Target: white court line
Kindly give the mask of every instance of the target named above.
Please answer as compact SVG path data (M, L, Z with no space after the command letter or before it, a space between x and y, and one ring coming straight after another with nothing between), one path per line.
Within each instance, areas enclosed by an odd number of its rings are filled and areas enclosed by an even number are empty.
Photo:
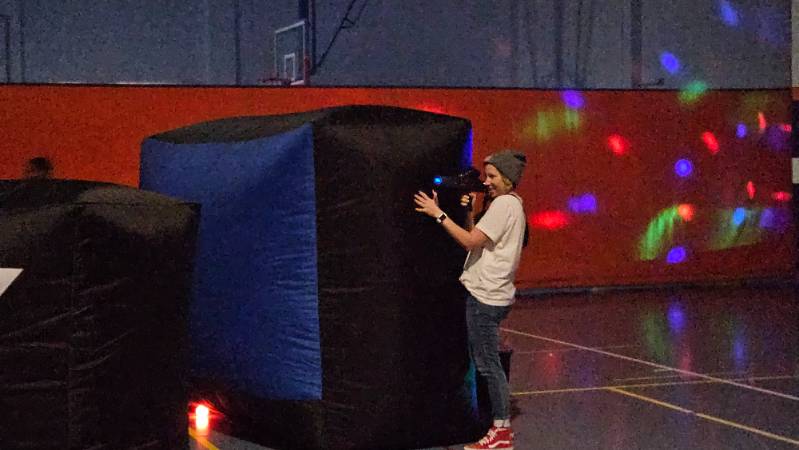
M514 350L513 353L516 354L527 354L550 353L563 353L570 352L579 351L579 349L571 348L553 348L555 349L531 350L520 351ZM597 347L597 349L611 349L628 348L632 348L639 347L636 345L614 345L612 346L607 346Z
M550 338L543 337L506 328L500 328L500 330L510 333L568 346L616 358L641 364L661 369L665 371L672 371L725 384L731 385L794 401L799 401L799 397L771 390L706 375L698 373L675 368L643 360L592 348Z
M683 376L679 374L673 374L671 375L654 375L642 377L622 378L614 378L613 381L619 381L623 382L628 381L651 380L662 379L669 379ZM737 371L726 371L722 372L713 372L706 374L711 376L724 375L730 375L734 379L738 379L745 380L749 378L755 378L754 374L744 373ZM654 373L665 373L668 371L659 370L655 370Z

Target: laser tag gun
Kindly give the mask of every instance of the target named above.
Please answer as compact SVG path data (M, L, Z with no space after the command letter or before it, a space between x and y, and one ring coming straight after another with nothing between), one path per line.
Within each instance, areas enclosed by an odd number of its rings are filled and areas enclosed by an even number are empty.
M487 188L480 179L480 172L471 166L470 168L454 176L436 176L433 181L434 183L434 188L446 192L448 191L450 195L459 199L463 196L473 192L482 193L487 193ZM469 203L465 205L467 210L471 210L473 197L469 196Z
M480 172L476 169L471 167L458 175L450 176L438 176L434 178L434 184L436 189L448 189L463 194L474 192L484 193L487 189L480 179Z

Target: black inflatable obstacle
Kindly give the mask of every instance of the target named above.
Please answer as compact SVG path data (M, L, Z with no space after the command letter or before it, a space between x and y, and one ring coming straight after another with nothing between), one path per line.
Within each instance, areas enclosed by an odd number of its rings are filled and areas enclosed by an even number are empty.
M45 180L37 181L0 181L0 278L7 289L0 295L0 449L188 449L186 372L187 364L187 312L198 217L197 206L134 189L109 184L75 181Z
M408 449L469 441L479 432L465 332L464 293L458 279L465 254L432 219L414 211L413 194L422 188L429 192L436 176L456 175L471 164L471 125L466 119L412 110L378 106L349 106L280 116L236 117L198 124L152 136L142 146L141 187L202 204L203 211L191 318L192 372L203 391L231 421L243 427L236 431L269 446L286 449ZM452 218L462 220L456 200L440 193Z

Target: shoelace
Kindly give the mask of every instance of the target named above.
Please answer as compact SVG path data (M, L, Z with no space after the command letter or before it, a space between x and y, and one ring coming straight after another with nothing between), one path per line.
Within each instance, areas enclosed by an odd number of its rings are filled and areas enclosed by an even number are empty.
M495 429L491 428L488 432L486 436L479 441L479 444L484 445L488 444L489 443L496 437L497 433Z

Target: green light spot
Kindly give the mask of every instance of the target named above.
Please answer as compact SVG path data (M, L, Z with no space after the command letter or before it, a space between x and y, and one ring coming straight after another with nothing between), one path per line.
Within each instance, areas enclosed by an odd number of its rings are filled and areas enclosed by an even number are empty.
M551 112L542 111L537 113L537 118L536 135L540 141L544 141L548 140L552 137L553 131L553 116Z
M665 319L661 316L654 313L648 313L642 319L643 336L647 351L650 357L660 364L670 364L673 356L669 350L668 333L668 327Z
M675 206L662 210L649 224L646 231L639 240L639 256L640 260L653 260L657 258L665 247L670 246L672 242L675 222L682 222L678 212L678 206Z
M700 99L707 91L707 85L705 82L696 80L698 81L693 81L687 85L680 91L679 98L682 103L693 103Z
M564 112L564 122L566 130L575 130L579 129L581 120L579 112L571 109L566 109Z

